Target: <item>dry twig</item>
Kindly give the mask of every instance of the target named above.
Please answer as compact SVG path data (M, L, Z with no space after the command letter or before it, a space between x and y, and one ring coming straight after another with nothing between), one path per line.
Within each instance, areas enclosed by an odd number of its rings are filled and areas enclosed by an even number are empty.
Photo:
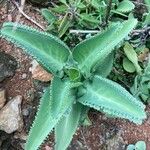
M21 0L20 6L19 7L21 11L22 10L23 11L25 3L25 0ZM17 14L16 19L17 24L18 23L22 15L19 10L18 16Z
M94 34L100 32L99 30L70 30L70 33L79 34Z
M21 5L19 8L18 2L17 4L14 0L11 0L12 2L17 8L22 15L27 19L33 23L40 28L40 29L45 30L44 27L43 27L38 23L26 14L24 13L22 9L23 9L24 5L24 3L22 7ZM21 1L24 2L25 2L25 0Z

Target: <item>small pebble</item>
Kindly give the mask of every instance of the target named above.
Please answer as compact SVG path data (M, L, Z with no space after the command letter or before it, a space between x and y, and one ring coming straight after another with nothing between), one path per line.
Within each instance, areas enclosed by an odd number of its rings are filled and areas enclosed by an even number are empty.
M27 109L23 109L22 112L23 116L29 116L29 110Z
M41 81L46 82L50 81L52 79L52 75L42 68L37 62L38 61L33 60L31 64L32 64L32 67L28 70L31 71L32 75L32 77L33 79Z
M5 90L4 89L0 89L0 110L4 105L6 101L5 92Z
M22 98L19 94L19 96L17 96L7 103L0 111L0 130L4 131L9 134L13 132L22 128L23 126L23 122L20 112L21 114L21 106Z
M27 74L25 73L23 73L21 79L26 79L27 78Z

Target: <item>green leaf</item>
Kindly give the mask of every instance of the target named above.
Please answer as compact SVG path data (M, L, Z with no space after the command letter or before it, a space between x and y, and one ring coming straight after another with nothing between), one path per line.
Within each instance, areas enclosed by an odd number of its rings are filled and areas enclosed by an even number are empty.
M41 100L41 104L40 104L38 112L36 118L30 131L26 146L26 150L37 150L38 148L42 143L58 122L65 114L69 112L71 107L74 102L75 99L73 95L73 88L72 90L73 84L71 83L67 80L62 80L56 77L54 77L51 84L51 88L49 88L43 96Z
M50 8L51 10L52 11L56 13L61 13L59 14L66 13L68 11L68 7L64 5L61 5L57 6L57 4L54 8Z
M81 10L86 8L86 4L85 6L83 2L80 2L76 4L76 7L80 9L81 9Z
M51 13L49 9L42 9L41 12L42 16L47 20L49 24L52 24L56 19L56 18L52 12Z
M112 13L125 17L128 17L128 15L126 15L123 13L119 12L115 10L111 10Z
M137 20L135 19L131 19L126 21L125 21L122 23L118 23L111 25L108 29L97 35L80 43L75 47L73 51L73 55L74 59L78 62L78 66L82 73L86 76L90 76L90 73L93 72L93 68L97 69L95 67L102 63L104 60L122 40L130 33L137 23Z
M84 13L80 14L80 17L84 20L88 22L94 23L97 24L99 23L99 20L98 20L93 16L90 14L89 14Z
M127 42L124 47L124 51L127 57L134 65L136 69L137 73L139 73L140 74L142 69L141 68L138 63L138 57L134 49L131 44L130 44Z
M124 58L123 61L123 67L125 70L126 71L130 73L132 73L136 71L135 66L133 64L128 58Z
M135 145L135 150L146 150L146 143L143 141L138 141Z
M71 20L72 20L69 14L67 12L66 14L63 18L59 26L58 31L59 33L59 37L62 37L66 32L70 26L71 24Z
M50 95L50 88L48 88L45 93L41 99L41 100L38 112L34 122L29 133L29 136L27 142L25 146L25 150L35 150L40 146L43 141L48 135L52 129L53 129L57 122L58 122L59 118L52 118L52 115L50 109L51 104Z
M145 3L147 6L148 11L150 12L150 0L145 0Z
M150 75L150 57L147 65L147 66L144 71L144 75Z
M127 150L135 150L135 145L131 144L127 146Z
M86 82L85 85L86 93L77 100L84 105L86 105L100 111L102 110L104 113L116 116L121 118L130 119L128 120L135 122L133 123L141 124L144 118L145 120L146 116L146 115L144 111L145 107L141 102L137 100L128 92L122 87L118 84L110 80L103 78L99 76L95 76L91 82Z
M88 113L90 109L88 106L84 106L83 105L81 114L80 123L81 125L86 126L92 125L92 123L89 118L88 115Z
M144 22L143 21L143 26L147 26L150 25L150 11L146 16Z
M79 123L80 117L82 111L82 107L84 107L79 103L75 103L77 104L73 104L73 105L70 112L63 117L56 126L55 129L55 138L56 142L55 149L58 150L65 150L69 145L77 128Z
M117 11L123 13L129 12L133 10L135 7L135 6L131 1L127 0L122 0L124 1L120 2L116 10Z
M94 73L94 74L99 75L103 77L107 77L110 73L112 69L113 65L114 57L114 53L110 53L98 67Z
M51 93L52 99L53 99L51 105L51 109L54 117L55 119L56 115L60 113L60 114L65 112L66 109L67 111L66 107L69 108L71 107L73 102L74 102L75 98L74 93L74 88L76 85L72 82L70 82L70 81L66 79L62 80L63 79L57 78L55 77L52 83Z
M64 72L66 72L66 73L69 77L71 81L75 81L80 80L81 75L80 74L79 70L78 70L75 68L70 68Z
M67 5L67 4L66 0L59 0L60 2L66 5Z
M80 22L78 23L88 28L92 28L93 29L97 27L100 22L94 15L90 14L82 13L83 14L79 14L79 18L80 16L79 20Z
M1 33L2 37L3 37L14 43L23 49L34 58L50 72L54 73L54 74L58 75L63 68L68 59L68 57L70 54L69 48L61 41L57 38L45 32L41 32L23 25L21 25L14 23L4 23L2 29L1 28Z

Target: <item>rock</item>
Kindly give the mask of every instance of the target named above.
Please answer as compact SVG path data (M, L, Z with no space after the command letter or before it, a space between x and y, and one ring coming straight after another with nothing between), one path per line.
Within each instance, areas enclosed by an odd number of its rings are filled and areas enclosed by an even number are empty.
M47 82L51 80L52 79L52 75L46 71L39 65L37 61L33 60L31 64L32 64L32 68L31 66L30 70L32 74L32 78L40 81Z
M47 145L44 147L44 150L52 150L52 148Z
M0 89L0 110L4 105L6 101L5 92L5 90L4 89Z
M26 79L27 78L27 74L25 73L23 73L21 79Z
M15 140L16 139L19 139L25 141L27 140L27 136L29 136L24 132L16 132L14 135Z
M0 82L4 80L6 78L14 75L15 71L17 67L17 63L15 59L11 56L3 52L0 52Z
M118 134L113 137L112 138L107 140L106 142L106 146L108 150L121 150L125 149L125 142L124 142L122 137L121 136L119 131Z
M22 115L25 116L29 116L29 112L30 113L28 109L23 109L22 111Z
M16 97L7 103L0 111L0 130L2 130L10 134L11 133L17 130L22 128L23 124L22 118L20 113L21 111L21 107L22 97L20 96L16 96Z

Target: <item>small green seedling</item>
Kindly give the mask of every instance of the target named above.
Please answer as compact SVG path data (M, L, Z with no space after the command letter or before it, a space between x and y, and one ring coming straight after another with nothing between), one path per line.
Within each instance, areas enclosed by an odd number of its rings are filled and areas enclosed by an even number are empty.
M131 94L118 84L110 80L105 78L109 74L112 67L113 58L112 54L114 50L132 30L137 24L137 19L129 19L129 20L112 24L104 31L80 43L70 50L67 45L57 38L45 32L41 32L29 27L12 23L4 23L1 32L1 36L14 43L23 49L34 58L48 71L54 75L54 77L49 88L45 92L41 100L36 118L31 128L25 148L27 150L37 150L49 134L54 128L55 132L55 142L56 140L55 149L58 150L64 150L68 147L77 128L83 118L87 112L88 106L111 116L127 119L137 124L141 124L144 119L146 118L145 107L142 103L134 98ZM14 24L16 28L14 31Z
M143 141L139 141L134 145L135 144L131 144L127 146L127 150L146 150L146 143Z
M132 86L131 91L133 95L141 100L142 99L145 103L149 103L150 101L150 58L149 61L146 67L141 75L137 75L134 81L134 85Z

